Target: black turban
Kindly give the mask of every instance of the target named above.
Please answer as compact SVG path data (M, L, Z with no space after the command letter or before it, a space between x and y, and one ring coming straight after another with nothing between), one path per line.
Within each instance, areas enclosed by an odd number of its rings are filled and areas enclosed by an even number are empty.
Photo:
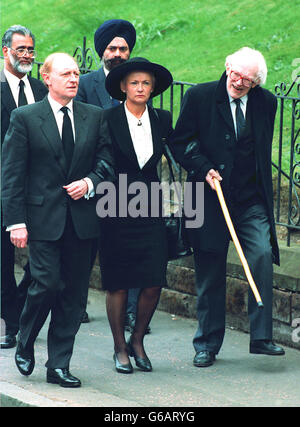
M129 47L130 53L135 45L136 39L136 32L134 27L129 21L118 19L112 19L104 22L96 31L94 35L94 41L95 49L101 59L104 52L109 43L116 37L120 37L125 39Z

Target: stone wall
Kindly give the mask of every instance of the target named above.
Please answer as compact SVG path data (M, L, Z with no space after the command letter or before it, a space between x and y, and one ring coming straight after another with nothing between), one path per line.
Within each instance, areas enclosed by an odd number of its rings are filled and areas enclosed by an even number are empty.
M281 266L274 266L273 305L273 322L274 340L288 346L300 349L300 245L289 248L280 244ZM196 318L196 298L194 284L194 274L193 257L169 262L168 271L168 280L169 288L163 290L160 302L159 308L171 313L187 317ZM232 243L229 249L227 268L227 300L226 321L227 327L235 328L249 333L249 325L247 313L247 306L249 286L244 273L243 268Z

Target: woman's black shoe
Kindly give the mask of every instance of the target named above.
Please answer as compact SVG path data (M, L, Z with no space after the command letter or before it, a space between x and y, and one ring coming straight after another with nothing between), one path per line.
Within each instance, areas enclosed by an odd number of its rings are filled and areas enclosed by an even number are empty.
M121 364L118 359L116 353L114 353L113 358L113 359L115 363L115 367L117 372L121 373L128 374L133 372L133 368L130 362L130 360L128 364Z
M149 372L152 371L152 366L150 361L148 357L142 358L137 356L134 350L131 341L131 337L127 343L128 352L129 356L134 357L136 365L139 368L143 371L145 372Z

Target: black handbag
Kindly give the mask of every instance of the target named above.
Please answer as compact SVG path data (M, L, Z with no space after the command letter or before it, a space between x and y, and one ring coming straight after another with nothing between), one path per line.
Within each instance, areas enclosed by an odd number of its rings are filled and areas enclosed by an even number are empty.
M165 222L167 238L168 248L168 260L174 260L183 257L192 255L193 252L190 245L188 240L187 231L185 227L185 219L182 208L175 213L173 213L169 216L164 218ZM173 174L172 163L177 168L176 163L168 146L164 143L164 153L168 163L171 178L175 183L174 172ZM177 194L179 200L181 200L180 196Z

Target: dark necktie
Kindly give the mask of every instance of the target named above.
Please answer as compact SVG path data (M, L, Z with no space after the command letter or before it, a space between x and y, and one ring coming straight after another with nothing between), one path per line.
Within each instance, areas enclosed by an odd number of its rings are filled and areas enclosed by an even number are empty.
M28 104L24 90L24 85L25 85L23 80L20 80L19 85L19 90L18 103L18 107Z
M239 99L235 99L234 101L236 104L236 117L237 135L237 139L241 139L240 138L245 127L245 120L244 115L241 108L240 104L241 100Z
M70 118L68 114L68 108L66 107L62 107L61 110L64 114L62 132L62 142L64 150L67 163L67 168L69 169L71 162L73 154L74 146L74 140L72 126Z

